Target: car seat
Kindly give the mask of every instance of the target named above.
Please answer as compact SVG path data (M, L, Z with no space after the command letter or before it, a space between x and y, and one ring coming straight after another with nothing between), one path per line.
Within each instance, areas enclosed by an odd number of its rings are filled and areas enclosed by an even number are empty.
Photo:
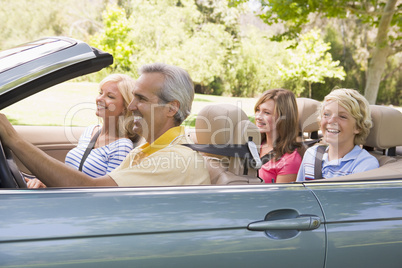
M303 147L298 150L298 151L302 158L307 148L312 146L320 142L321 134L319 131L320 127L318 119L318 111L322 102L313 99L305 98L296 98L298 108L299 120L299 135L297 141L302 143Z
M296 98L298 113L299 111L299 130L302 137L309 139L318 139L318 131L320 127L318 120L318 109L320 108L321 102L312 99L306 98Z
M213 104L205 107L197 114L195 125L195 142L199 144L212 144L223 150L230 145L239 144L244 145L251 139L257 146L258 152L261 141L261 135L258 129L248 118L244 111L235 105L227 104ZM244 159L237 157L232 157L203 153L205 159L210 173L212 184L253 184L262 182L257 175L257 169L250 167Z
M367 150L379 160L380 166L396 161L396 147L402 145L402 113L394 108L378 105L370 105L371 111L371 115L373 123L373 127L372 127L363 147Z

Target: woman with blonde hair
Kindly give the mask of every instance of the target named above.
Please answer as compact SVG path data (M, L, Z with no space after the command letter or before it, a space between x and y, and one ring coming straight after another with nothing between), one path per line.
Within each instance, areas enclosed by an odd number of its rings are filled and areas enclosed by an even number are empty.
M320 126L323 136L323 141L329 145L324 147L317 145L308 149L304 155L302 164L298 174L297 181L301 181L342 176L374 169L379 167L378 160L361 147L367 137L372 126L370 107L368 102L358 91L351 89L336 89L326 96L319 111L319 116ZM315 168L316 158L320 159L321 167ZM323 151L321 154L319 151L320 146Z
M260 152L260 156L264 164L259 171L259 177L267 183L285 183L295 181L298 170L302 159L298 151L302 145L296 141L298 133L298 110L295 96L291 91L284 89L272 89L264 92L255 105L255 122L262 136L262 142Z
M124 160L126 156L134 147L133 143L137 142L139 138L133 131L133 121L132 114L127 108L133 97L131 92L134 86L135 81L129 76L122 74L111 74L103 79L99 85L99 94L96 98L96 115L102 120L102 125L93 125L88 127L80 138L78 146L70 151L66 156L65 163L75 169L79 169L85 151L91 139L98 134L93 148L83 163L81 168L83 172L92 177L99 177L104 175L116 168Z
M101 124L93 125L86 128L80 138L77 146L68 152L65 159L65 163L75 169L79 170L92 177L99 177L107 174L119 166L129 152L133 149L140 139L139 135L135 133L133 129L134 125L133 115L127 108L133 98L132 92L135 82L132 78L127 75L121 74L111 74L103 79L99 85L99 94L96 98L96 115L102 120ZM35 178L26 180L29 188L38 188L47 187L39 180Z

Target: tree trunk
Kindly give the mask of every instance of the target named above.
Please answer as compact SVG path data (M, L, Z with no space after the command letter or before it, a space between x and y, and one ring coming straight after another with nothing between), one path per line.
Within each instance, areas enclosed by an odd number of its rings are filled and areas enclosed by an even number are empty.
M395 12L395 7L398 0L388 0L383 12L379 25L377 34L375 47L373 51L372 56L369 63L367 73L367 77L365 91L365 96L370 104L375 104L377 97L378 92L382 74L385 69L388 56L391 54L391 50L388 44L388 32L390 27L390 23Z

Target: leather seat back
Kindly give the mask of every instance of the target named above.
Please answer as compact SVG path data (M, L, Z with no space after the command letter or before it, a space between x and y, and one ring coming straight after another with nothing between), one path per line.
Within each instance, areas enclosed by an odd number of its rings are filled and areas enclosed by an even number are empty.
M365 148L370 151L372 155L376 156L380 163L380 166L396 161L396 146L402 146L402 113L395 109L390 107L379 105L370 105L371 110L371 114L373 125L368 136L364 145ZM381 150L384 152L382 154L377 151L375 150Z
M259 147L261 143L261 136L258 129L248 118L244 111L238 107L230 104L215 104L204 107L197 115L195 126L195 139L198 144L213 144L224 149L227 146L235 144L245 144L251 136L253 142ZM257 176L257 170L253 169L247 169L244 160L237 157L229 157L217 155L204 154L210 173L212 183L223 184L230 184L236 181L239 183L261 183ZM246 168L248 177L243 177Z
M297 98L296 100L298 108L299 118L299 131L303 140L314 139L318 139L318 132L320 128L318 118L318 111L320 107L321 103L317 100L306 98Z

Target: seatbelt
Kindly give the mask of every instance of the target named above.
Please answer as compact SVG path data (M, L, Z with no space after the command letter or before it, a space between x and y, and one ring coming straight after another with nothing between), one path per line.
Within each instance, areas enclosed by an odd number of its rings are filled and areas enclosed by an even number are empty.
M257 145L253 142L251 136L248 141L245 145L237 144L181 144L188 147L196 151L218 155L236 157L247 159L249 166L255 169L261 168L262 162L259 156Z
M321 141L321 138L317 139L316 139L305 141L302 142L303 146L311 147L312 146Z
M94 147L97 139L101 132L101 128L97 133L95 133L88 145L82 157L79 168L78 170L81 171L84 163L87 157L90 153L91 151Z
M317 148L315 160L314 169L314 179L322 179L322 166L323 156L327 147L327 145L319 145Z

